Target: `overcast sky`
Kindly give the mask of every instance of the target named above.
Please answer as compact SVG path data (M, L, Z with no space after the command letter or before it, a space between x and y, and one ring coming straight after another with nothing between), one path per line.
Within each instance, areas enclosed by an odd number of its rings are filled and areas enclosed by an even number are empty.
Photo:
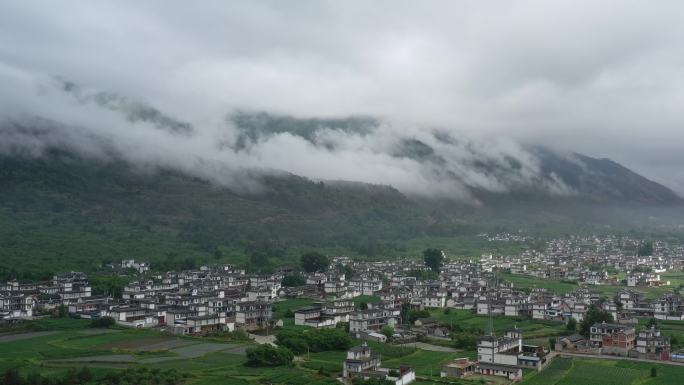
M441 177L408 159L398 159L380 151L401 137L421 137L436 127L456 137L467 137L480 144L475 154L500 159L510 155L526 160L521 145L540 144L615 160L684 194L684 26L684 1L396 1L202 1L201 5L178 1L14 1L0 2L0 111L6 116L38 116L79 127L79 131L56 131L50 140L69 142L85 136L106 136L131 151L131 159L153 159L196 170L188 165L204 155L231 168L255 167L278 168L315 178L349 179L391 184L408 191L419 182ZM326 138L344 144L334 153L284 134L255 146L249 154L219 153L212 145L235 134L225 127L225 115L236 109L261 110L304 117L372 115L386 122L373 137ZM147 103L195 128L192 138L166 134L116 116L53 90L55 76L75 82L92 92L107 91ZM503 190L509 183L482 179L457 165L459 154L452 166L466 182L440 185L444 194L466 195L463 185ZM537 170L533 160L519 177L527 178ZM6 142L25 140L12 133L0 138Z

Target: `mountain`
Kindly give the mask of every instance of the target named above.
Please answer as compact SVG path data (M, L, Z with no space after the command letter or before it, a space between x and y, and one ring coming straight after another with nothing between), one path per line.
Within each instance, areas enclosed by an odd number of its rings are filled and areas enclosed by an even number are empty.
M413 159L429 167L444 179L452 179L461 184L465 184L475 197L494 205L501 201L507 201L512 197L519 200L545 200L556 196L581 202L607 203L682 204L682 198L668 188L644 177L609 159L590 157L582 154L557 152L538 146L524 149L523 154L505 155L502 160L476 148L477 144L434 129L428 138L432 143L415 138L407 137L401 138L392 148L390 155L398 159ZM240 148L278 134L286 133L303 138L313 145L331 147L335 144L318 139L318 134L326 130L369 137L381 123L369 117L354 117L333 119L299 118L263 113L253 113L239 112L230 117L240 133L237 141ZM504 191L498 193L489 186L479 186L468 179L467 175L452 171L452 161L448 157L450 152L464 152L468 156L461 156L457 164L480 177L503 181ZM525 163L534 163L530 170L524 170ZM523 175L525 171L536 175ZM526 159L525 155L531 156L532 160Z
M560 156L542 148L535 148L534 153L540 158L543 173L556 175L567 185L577 192L580 197L597 202L614 202L618 201L657 204L675 204L682 203L682 198L670 189L660 184L650 180L609 159L603 158L594 158L573 152L567 156Z
M249 264L248 255L266 254L272 264L290 262L302 251L316 249L330 253L369 256L415 255L427 247L440 247L453 254L473 256L483 252L513 252L522 245L491 245L475 236L482 232L518 231L541 236L600 231L668 231L680 229L684 215L682 199L668 188L643 177L613 161L572 153L561 153L542 148L494 148L437 130L386 136L381 123L373 118L305 119L261 113L242 113L229 117L237 132L234 138L216 146L238 157L250 157L254 148L279 135L302 139L314 153L332 154L366 145L360 155L379 150L386 162L414 167L411 176L422 184L417 193L384 185L363 183L353 180L313 180L281 171L245 169L224 179L223 168L201 162L195 167L179 168L202 154L165 163L153 142L131 156L114 137L40 118L10 121L0 127L0 257L0 278L11 275L8 266L19 267L26 275L68 269L92 268L94 263L125 258L139 258L152 261L159 267L171 269L218 261ZM66 83L63 88L81 103L95 105L123 116L126 122L146 122L129 127L133 130L149 129L176 144L201 138L199 128L146 105L111 94L86 91ZM452 196L451 186L462 190Z
M437 199L409 197L391 187L340 181L313 181L293 175L284 174L258 177L263 189L258 193L240 193L173 170L141 170L124 161L86 159L69 152L53 150L40 157L0 156L0 251L6 266L21 266L27 272L91 266L94 261L105 261L131 257L152 260L158 265L171 268L215 260L247 263L244 254L263 252L271 257L286 260L301 251L314 248L335 252L374 256L404 254L425 243L418 239L453 239L452 247L460 246L481 231L515 231L522 229L529 233L556 234L601 228L606 225L630 228L682 225L680 199L664 187L649 181L610 161L578 156L583 163L581 167L572 162L545 155L547 167L579 191L590 192L589 196L565 196L536 194L534 199L522 192L481 195L482 206ZM454 250L476 253L479 248L467 248Z
M316 182L292 175L266 176L259 177L264 189L258 194L237 193L209 182L170 170L142 171L123 161L101 161L86 159L64 151L53 151L41 157L7 156L0 158L0 250L4 263L0 267L21 266L30 271L59 266L72 269L92 265L92 261L104 261L125 258L143 258L171 268L191 258L197 261L213 260L216 255L226 261L242 261L241 254L260 251L275 257L284 257L288 250L325 249L371 255L377 254L381 248L396 250L396 241L430 233L432 226L451 234L461 233L466 226L445 216L434 215L391 187L361 184Z

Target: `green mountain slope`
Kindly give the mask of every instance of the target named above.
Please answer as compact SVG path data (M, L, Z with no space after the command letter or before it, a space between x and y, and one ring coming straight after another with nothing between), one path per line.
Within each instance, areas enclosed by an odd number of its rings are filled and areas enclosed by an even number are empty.
M14 260L35 267L61 260L72 262L69 268L92 261L132 257L169 261L170 267L189 258L208 258L233 251L239 254L255 250L264 251L274 256L281 256L294 249L313 248L337 249L371 255L399 240L445 231L451 235L475 231L455 220L433 214L392 188L359 184L314 182L296 176L262 177L263 193L249 195L239 194L198 179L165 170L152 174L139 172L124 163L88 161L63 153L56 153L37 159L6 157L0 160L0 246L5 268L15 265Z
M263 251L274 264L291 262L303 250L317 249L335 253L388 257L413 253L428 245L438 245L454 253L476 255L479 251L496 250L496 245L483 244L474 236L481 231L515 231L522 229L529 233L549 235L620 228L677 229L683 216L678 205L596 204L592 198L515 194L480 194L482 206L407 197L390 187L348 182L317 182L291 175L259 177L263 188L260 193L238 193L199 179L168 170L142 172L123 162L86 160L65 152L55 151L38 159L18 156L0 157L0 276L15 268L23 274L70 269L90 270L102 262L126 258L150 259L160 268L182 268L213 261L248 263L247 255Z

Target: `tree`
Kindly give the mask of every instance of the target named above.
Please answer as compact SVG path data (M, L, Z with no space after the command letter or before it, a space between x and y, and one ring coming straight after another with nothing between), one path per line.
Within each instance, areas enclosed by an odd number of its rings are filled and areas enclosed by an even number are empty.
M213 254L213 258L217 260L221 259L223 256L223 254L221 250L218 247L214 250Z
M412 324L418 319L423 318L427 318L431 316L430 312L427 310L411 310L408 317L408 321Z
M269 259L267 254L263 252L259 251L255 251L250 254L249 259L250 263L258 267L258 266L262 266L268 264Z
M433 248L430 248L423 251L423 256L425 265L435 272L439 272L444 262L444 257L441 251Z
M64 304L60 304L62 305L59 305L58 310L57 317L60 318L66 318L68 315L68 309Z
M263 344L256 347L247 349L246 354L247 360L246 365L255 367L264 366L277 366L290 365L295 355L287 347L275 347L269 344Z
M670 342L672 347L679 347L679 341L676 335L674 333L670 338Z
M386 325L381 329L381 333L387 337L389 339L392 337L395 331L395 330L392 326Z
M653 318L651 318L647 321L646 326L647 328L656 327L658 327L658 323L657 319Z
M93 380L93 376L90 370L86 367L82 367L78 372L76 376L77 376L78 382L80 384L84 384L89 382Z
M333 329L295 330L283 330L276 335L277 344L288 348L296 353L300 354L304 352L307 347L310 352L318 352L334 350L347 350L352 344L352 340L344 329Z
M650 370L650 376L653 377L657 377L657 369L656 367L652 367Z
M364 301L363 301L359 303L359 309L362 310L367 310L368 308L368 304Z
M571 332L575 332L577 327L577 323L575 319L574 318L570 318L566 326L566 329Z
M21 376L16 368L10 368L5 371L5 372L2 378L2 382L0 382L4 385L22 385L25 383L23 378Z
M639 245L638 250L638 256L649 256L653 255L653 242L648 241L650 242L645 242Z
M609 322L613 321L612 315L609 313L598 308L596 305L592 304L588 310L584 318L580 324L580 334L585 337L589 337L590 331L591 326L596 323Z
M353 269L350 265L344 265L340 263L338 263L337 268L340 272L345 274L345 278L348 280L352 278L354 274L354 270Z
M286 276L285 276L282 281L282 286L287 287L293 287L302 286L306 284L306 279L302 276L298 274L291 274Z
M91 322L91 327L96 328L108 328L113 326L117 323L116 322L112 317L105 316L97 319L93 319Z
M410 317L411 307L409 303L403 303L401 304L401 308L400 315L402 324L405 324L410 323Z
M300 259L302 267L305 271L310 273L315 272L322 272L327 271L330 263L328 257L319 253L315 252L308 252L310 253L303 254Z
M460 332L458 333L452 333L450 336L452 340L454 347L458 349L471 350L477 348L478 335L474 334L470 332Z
M297 337L292 337L294 338L289 338L282 341L281 344L286 347L290 349L294 354L300 355L309 352L309 346L305 340L301 338Z

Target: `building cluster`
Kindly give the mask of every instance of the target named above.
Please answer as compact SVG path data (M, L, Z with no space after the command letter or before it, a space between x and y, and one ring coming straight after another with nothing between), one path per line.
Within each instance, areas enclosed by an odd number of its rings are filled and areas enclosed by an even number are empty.
M592 325L590 329L590 337L586 339L579 335L574 335L558 338L555 347L557 351L592 354L602 354L642 359L670 361L671 349L670 337L663 336L655 326L636 332L635 325L603 322Z
M481 233L477 236L483 238L490 242L515 242L522 243L531 240L531 237L524 235L520 233L516 234L505 232L501 233L493 234Z
M0 284L0 320L10 320L31 319L36 311L48 311L56 309L61 305L68 305L93 298L90 285L85 274L77 272L71 272L54 276L51 281L36 283L19 283L16 279ZM99 298L105 300L107 298Z
M281 282L283 278L283 273L268 275L247 275L244 270L229 265L204 266L196 270L192 270L154 275L150 279L131 282L124 288L121 303L116 306L105 306L92 316L111 316L121 325L140 327L162 327L177 334L205 334L224 330L232 331L237 327L248 331L275 326L272 317L274 301L282 294Z
M108 296L92 296L91 287L85 274L78 272L56 275L50 283L20 284L16 280L0 285L0 297L2 305L0 316L6 322L31 318L38 313L47 313L63 306L73 316L94 319L111 316L119 325L139 328L161 327L179 334L204 334L217 331L232 330L236 327L252 330L272 326L272 304L281 292L282 274L269 276L247 276L243 270L228 266L203 267L197 270L152 275L144 280L134 281L125 286L120 300ZM127 261L123 261L122 266L133 268Z
M571 281L589 285L619 285L635 287L650 287L668 285L669 282L661 281L661 273L682 268L684 259L684 249L680 246L672 246L664 242L653 242L651 255L639 255L638 251L643 241L626 237L620 238L611 236L601 237L573 237L551 240L543 252L527 250L519 255L494 257L490 255L484 256L481 260L484 270L491 270L495 268L510 270L511 273L527 275L539 278ZM610 277L616 272L623 272L627 275L623 281Z
M542 347L534 345L527 345L523 344L522 335L518 329L508 330L503 336L497 336L492 333L489 335L483 336L479 339L477 347L478 361L475 370L481 374L486 375L502 376L512 380L517 380L522 378L524 368L541 370L546 362L546 357L549 352Z
M343 362L342 367L343 367L341 380L345 383L350 383L354 379L377 379L389 381L397 385L407 385L416 380L415 372L409 365L400 365L398 370L383 368L380 354L374 353L366 343L352 348L348 350L346 358Z
M490 314L546 320L566 320L570 318L581 321L592 304L612 313L615 320L632 320L638 317L652 317L665 320L684 320L684 303L678 294L667 294L654 300L646 300L638 292L630 290L629 286L656 285L644 270L651 269L654 273L681 266L681 250L656 242L654 246L654 256L636 257L620 254L617 250L625 247L626 239L606 238L572 238L550 242L546 254L526 252L516 257L484 257L479 261L458 260L445 264L438 274L431 274L422 262L417 260L353 261L345 257L333 258L330 269L324 273L313 273L305 275L305 285L298 287L282 287L282 279L293 271L286 269L268 275L246 274L244 270L229 266L202 267L196 270L150 274L148 264L126 259L116 266L143 272L145 278L130 283L124 288L122 298L116 301L108 296L91 296L91 290L84 273L71 273L55 276L51 282L27 284L10 281L0 287L2 319L30 318L35 310L49 310L63 304L80 316L111 316L124 325L139 327L165 326L170 328L185 325L184 333L221 327L222 322L251 330L268 327L271 321L272 304L280 298L304 297L320 300L314 306L298 310L295 315L296 324L317 327L333 327L340 322L348 322L353 333L379 333L383 327L399 325L401 307L409 305L411 309L434 308L448 308L470 310L483 315ZM613 266L640 267L640 271L628 276L626 288L619 293L619 304L590 291L591 285L583 285L572 293L558 294L541 288L523 289L497 279L496 272L509 269L547 278L569 279L580 273L585 281L604 282L606 274L582 270L607 261ZM361 295L372 295L380 298L362 309L355 308L350 300ZM353 276L347 277L345 272L353 271Z
M127 259L122 261L119 263L111 263L106 265L107 268L118 272L125 272L131 270L139 274L142 274L150 271L150 262L145 262L137 261L133 259Z
M55 275L50 281L28 284L10 281L0 285L0 319L7 321L25 319L60 308L82 318L112 317L119 325L139 328L158 327L179 334L201 335L238 329L250 331L282 326L282 321L273 317L274 308L281 299L302 297L314 300L312 305L293 311L294 325L316 328L333 328L345 322L354 338L381 342L413 338L420 334L436 338L448 338L450 329L431 318L420 318L410 325L406 324L405 311L441 308L468 310L483 316L505 316L556 321L582 321L591 307L595 306L612 314L615 323L592 325L590 337L568 336L557 340L557 350L653 359L670 359L670 341L654 328L636 332L639 317L684 321L684 300L673 292L649 301L631 287L663 285L658 276L665 271L682 268L682 249L655 242L651 256L637 256L620 251L639 246L639 241L622 238L577 237L551 241L544 253L528 251L512 257L483 256L480 261L456 260L444 264L438 272L430 271L421 260L353 261L345 257L334 257L326 271L304 274L303 286L284 288L285 277L298 273L285 267L272 274L250 274L232 265L203 266L198 269L159 273L150 271L150 264L127 260L108 266L112 269L136 273L136 279L124 287L120 299L105 295L95 296L85 274L77 272ZM462 358L443 366L442 376L463 377L471 374L494 375L517 381L525 368L542 369L548 353L542 347L523 344L520 332L516 328L499 337L491 333L478 339L478 361ZM380 357L364 345L350 350L344 363L343 377L348 380L355 377L382 377L403 385L416 374L407 365L398 371L382 369ZM582 285L572 292L561 294L541 288L520 288L499 278L501 270L548 279L580 281ZM591 291L592 285L615 284L609 277L608 271L627 271L623 289L612 299Z

